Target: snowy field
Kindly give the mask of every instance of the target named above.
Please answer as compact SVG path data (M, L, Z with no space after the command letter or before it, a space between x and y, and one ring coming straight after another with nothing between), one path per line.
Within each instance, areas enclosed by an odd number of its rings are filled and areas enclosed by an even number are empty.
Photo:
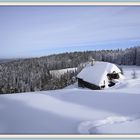
M0 95L0 133L3 134L140 134L140 67L133 66L123 66L123 70L126 78L119 83L113 87L108 89L99 91L79 88L77 88L76 84L70 86L62 90L47 91L39 92L32 92L28 93ZM136 79L132 79L132 74L134 68L136 75Z
M59 78L60 77L62 77L60 76L68 72L72 72L77 70L77 68L65 68L67 69L55 70L51 70L50 73L52 76L55 76Z

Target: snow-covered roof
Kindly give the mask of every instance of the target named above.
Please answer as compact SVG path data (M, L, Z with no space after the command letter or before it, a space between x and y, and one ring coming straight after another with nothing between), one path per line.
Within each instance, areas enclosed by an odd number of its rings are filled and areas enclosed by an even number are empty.
M83 79L83 80L88 82L99 86L103 85L104 81L105 80L107 79L107 75L108 73L112 73L114 70L116 73L120 73L121 72L119 68L114 64L107 62L101 62L97 61L93 66L89 65L88 65L76 76L79 78Z

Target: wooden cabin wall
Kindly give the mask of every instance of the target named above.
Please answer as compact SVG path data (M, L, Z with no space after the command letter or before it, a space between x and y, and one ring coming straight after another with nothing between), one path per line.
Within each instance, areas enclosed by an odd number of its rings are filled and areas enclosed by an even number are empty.
M101 88L100 87L90 83L82 80L83 79L78 78L78 86L80 87L84 87L95 90L100 90Z

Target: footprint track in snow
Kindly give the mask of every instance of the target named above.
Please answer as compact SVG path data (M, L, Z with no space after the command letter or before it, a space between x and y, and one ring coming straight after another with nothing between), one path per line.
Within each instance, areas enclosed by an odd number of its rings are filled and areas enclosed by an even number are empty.
M107 125L115 124L119 123L123 123L133 121L139 119L140 119L140 113L138 113L128 116L110 116L104 119L100 120L90 121L91 120L87 121L84 121L79 124L78 128L78 132L81 134L91 134L91 129L92 131L92 132L96 132L98 128L99 127Z

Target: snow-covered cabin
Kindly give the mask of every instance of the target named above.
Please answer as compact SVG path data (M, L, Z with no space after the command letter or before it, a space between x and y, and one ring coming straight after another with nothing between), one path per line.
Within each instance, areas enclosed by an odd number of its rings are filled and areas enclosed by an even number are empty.
M88 64L77 76L78 82L78 86L81 87L86 87L92 89L101 89L113 86L114 84L115 86L115 83L123 77L121 73L121 70L114 64L107 62L102 62L98 61L93 64L95 65Z

